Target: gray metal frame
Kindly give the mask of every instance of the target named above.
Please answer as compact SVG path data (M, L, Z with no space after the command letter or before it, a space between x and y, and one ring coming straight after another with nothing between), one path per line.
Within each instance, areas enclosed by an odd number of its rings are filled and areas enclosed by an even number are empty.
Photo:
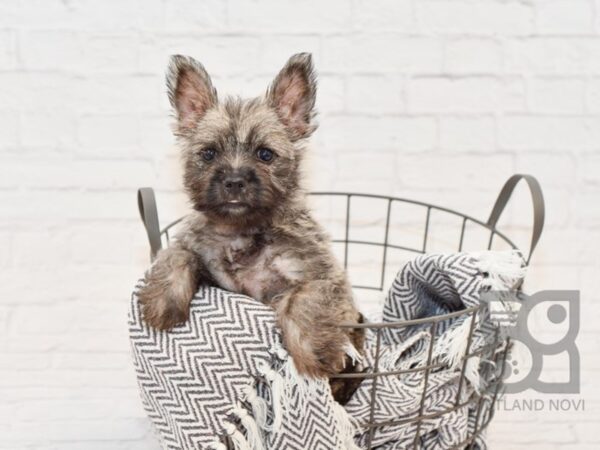
M369 421L361 425L370 430L366 449L372 449L371 442L376 428L396 424L416 424L414 448L418 448L422 422L431 419L470 405L477 408L475 424L465 440L455 448L471 448L475 439L488 425L493 417L496 399L500 391L510 342L506 342L504 349L499 349L503 343L497 334L492 343L475 352L470 352L476 316L482 312L482 305L443 315L402 322L382 323L346 324L342 328L363 328L372 330L375 334L375 363L372 372L341 374L336 378L373 378ZM345 201L346 206L344 239L334 239L333 242L344 244L344 267L348 266L348 250L350 244L356 244L383 247L380 282L378 286L353 286L354 288L383 291L388 247L420 254L427 252L431 211L442 211L462 218L461 232L457 248L458 252L463 249L466 226L470 222L490 231L487 249L491 249L494 239L500 239L514 249L519 250L512 240L496 228L498 221L519 181L525 181L531 193L533 208L532 236L529 250L525 259L529 262L543 231L545 212L544 200L540 185L533 176L518 174L509 178L501 190L486 222L450 209L423 202L402 198L368 194L331 192L316 192L311 195L326 196ZM431 371L441 367L440 363L432 364L432 354L435 341L435 330L438 323L457 316L470 316L471 324L466 351L462 359L462 366L457 397L452 408L433 414L425 414L424 409L429 375ZM411 369L382 372L378 370L381 342L381 330L387 328L399 328L417 325L424 326L428 324L431 337L427 364L423 367ZM408 419L374 422L376 392L379 377L393 376L416 371L424 371L422 396L418 415ZM387 209L384 242L354 240L350 239L350 213L353 198L365 198L387 200ZM392 205L396 202L417 205L426 209L424 238L420 249L395 245L388 242ZM141 188L138 192L138 203L140 214L148 235L152 260L161 248L163 235L168 245L170 238L170 230L183 219L176 220L160 230L154 193L152 188ZM485 391L473 395L465 402L460 403L460 396L465 380L465 371L468 358L478 356L493 360L497 369L488 375Z

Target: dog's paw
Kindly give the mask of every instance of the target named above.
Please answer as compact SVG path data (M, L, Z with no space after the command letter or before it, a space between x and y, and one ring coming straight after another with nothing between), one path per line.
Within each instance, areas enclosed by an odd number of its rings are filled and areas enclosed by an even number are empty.
M328 377L338 373L343 370L346 357L343 344L348 339L341 333L333 333L329 330L319 329L308 329L304 328L289 317L280 317L280 323L284 344L294 363L299 374L316 378Z
M157 329L164 330L170 329L188 320L190 304L198 288L198 274L197 260L191 252L176 248L169 248L158 253L156 261L146 275L145 284L138 293L138 297L141 307L143 320L149 325Z
M189 307L181 307L185 304L189 304L189 299L177 298L173 298L173 293L169 288L163 289L153 287L152 284L148 284L139 291L138 297L141 307L143 320L151 327L161 330L168 330L188 320L189 312Z

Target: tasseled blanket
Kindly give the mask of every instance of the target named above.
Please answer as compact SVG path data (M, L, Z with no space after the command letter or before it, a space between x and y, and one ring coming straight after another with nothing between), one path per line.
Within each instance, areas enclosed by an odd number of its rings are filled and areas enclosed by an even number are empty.
M366 378L344 408L333 400L327 379L306 379L297 373L292 360L284 350L271 308L250 298L212 287L201 287L192 302L189 322L168 332L156 331L142 321L136 293L141 281L132 296L129 325L133 357L143 404L165 449L308 450L359 449L401 449L405 448L444 449L460 446L489 418L493 396L500 374L497 362L504 347L504 333L487 317L485 305L477 315L459 314L446 320L381 329L378 364L375 368L377 338L374 331L369 331L362 364L366 372L397 372L393 375ZM522 260L515 252L484 252L417 256L399 272L387 296L380 321L388 323L428 318L479 306L484 292L491 290L508 291L525 275ZM478 435L473 448L485 448L484 435ZM501 302L494 309L510 310L514 302ZM375 382L374 410L370 407ZM428 390L423 396L425 378Z

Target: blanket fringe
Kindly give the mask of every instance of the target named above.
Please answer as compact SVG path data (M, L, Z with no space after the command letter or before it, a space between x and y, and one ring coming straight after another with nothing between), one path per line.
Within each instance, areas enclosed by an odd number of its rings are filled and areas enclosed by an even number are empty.
M299 373L293 359L281 345L277 345L275 351L278 357L283 362L279 371L284 380L283 387L284 398L283 396L284 405L283 406L284 410L289 410L293 406L289 404L289 400L294 397L294 391L296 392L299 403L295 408L304 408L304 405L318 394L319 388L322 383L318 380L311 379Z
M518 282L524 278L527 268L520 252L514 250L503 252L485 252L477 254L478 260L478 268L484 275L482 282L482 286L492 293L490 297L482 296L482 299L487 299L489 304L490 319L498 326L514 325L516 318L521 306L516 297L514 287Z
M233 423L225 423L225 430L227 434L231 440L234 446L235 450L253 450L248 442L244 436L236 427Z
M249 446L253 450L264 450L261 433L255 420L242 405L238 403L232 412L239 418L242 425L246 431L246 439Z
M226 445L219 441L215 441L215 442L208 444L207 448L211 450L228 450Z
M252 410L253 415L257 425L262 429L267 430L271 428L267 426L268 407L266 401L262 398L258 396L255 390L253 385L250 384L244 387L243 392L244 399L250 406Z
M314 379L303 376L298 371L292 358L282 346L278 345L272 351L283 363L278 371L273 369L263 367L262 370L271 384L274 416L272 429L278 429L282 423L282 414L292 410L292 405L288 402L295 397L299 402L293 407L302 409L313 398L318 397L319 393L330 389L327 379ZM357 431L357 425L343 407L332 399L333 412L344 450L360 450L354 442L354 436ZM361 361L362 357L354 347L349 346L353 348L347 350L348 355L355 361Z
M275 370L264 365L258 366L259 371L263 374L269 383L270 387L272 404L273 420L271 426L272 429L277 429L281 427L283 419L284 397L285 382L282 376Z
M471 328L471 319L465 319L460 323L450 328L442 335L438 338L435 348L436 354L440 355L442 362L449 365L451 369L457 368L461 363L467 351L467 347L469 335Z
M356 422L347 412L344 407L335 401L333 401L333 414L335 422L340 433L340 437L345 449L348 450L361 450L354 441L354 436L357 432L358 428Z
M487 275L483 281L482 285L492 290L502 291L511 289L517 282L524 278L527 270L524 259L519 251L513 250L509 251L491 251L476 253L475 255L478 260L477 266L479 271Z
M478 393L481 391L481 378L479 369L480 363L480 356L471 356L467 361L465 369L465 377L471 384Z

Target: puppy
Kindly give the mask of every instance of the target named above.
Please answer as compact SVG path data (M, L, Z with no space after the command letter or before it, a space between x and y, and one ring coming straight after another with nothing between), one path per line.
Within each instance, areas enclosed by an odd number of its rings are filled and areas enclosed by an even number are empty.
M311 216L301 184L301 162L306 151L306 140L314 131L316 79L310 54L293 55L274 80L263 97L246 100L228 98L220 101L204 66L190 57L172 56L167 77L168 95L176 116L175 133L183 155L185 189L194 208L171 246L161 251L146 276L146 283L139 295L145 322L158 329L170 329L188 319L190 302L202 283L249 296L271 306L275 312L285 345L300 373L312 377L327 377L352 370L352 361L348 355L362 349L363 330L338 328L341 323L358 323L362 319L353 301L351 289L345 273L332 254L328 237ZM333 394L340 403L348 399L357 384L332 382Z

